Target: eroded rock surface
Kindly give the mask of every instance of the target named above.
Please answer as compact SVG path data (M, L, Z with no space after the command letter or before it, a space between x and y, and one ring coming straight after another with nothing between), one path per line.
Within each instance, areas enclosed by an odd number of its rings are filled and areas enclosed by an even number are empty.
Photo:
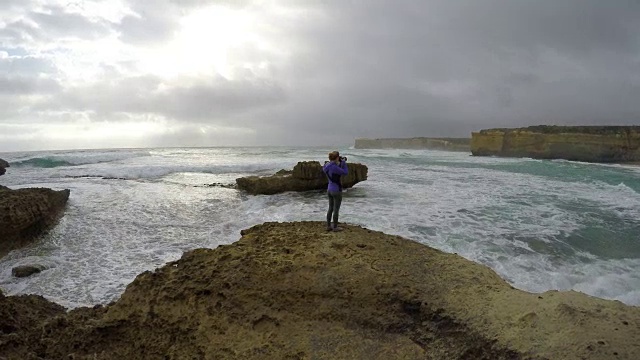
M35 274L42 272L45 268L44 266L40 265L20 265L22 266L17 266L13 268L12 269L12 276L20 278L24 277L28 277Z
M533 126L525 128L505 129L490 129L472 133L471 148L472 155L481 156L527 157L539 159L562 159L578 161L607 163L616 162L640 162L640 126Z
M270 176L254 176L239 178L236 180L238 188L254 195L261 194L269 195L289 191L304 191L326 189L328 184L328 180L322 169L322 165L316 161L307 161L305 162L299 162L291 171L281 170L275 174ZM344 188L348 188L352 187L359 182L366 180L368 169L365 165L357 163L348 163L349 175L342 177L342 184Z
M514 289L489 268L399 237L347 225L341 233L325 232L322 222L297 222L293 223L268 223L245 230L239 242L212 250L200 249L185 253L182 258L154 271L141 274L131 283L118 301L106 307L82 308L61 315L45 303L29 308L10 308L15 319L25 311L42 311L39 319L23 326L10 325L4 333L0 332L0 357L61 359L461 359L640 359L640 309L574 292L552 292L533 294ZM5 304L14 297L0 298L0 315L10 313Z
M6 188L0 191L0 258L8 252L16 248L23 246L54 224L62 214L70 193L69 190L56 191L44 188L30 188L13 190Z
M9 163L6 161L2 159L0 159L0 176L5 174L6 172L6 168L10 167Z

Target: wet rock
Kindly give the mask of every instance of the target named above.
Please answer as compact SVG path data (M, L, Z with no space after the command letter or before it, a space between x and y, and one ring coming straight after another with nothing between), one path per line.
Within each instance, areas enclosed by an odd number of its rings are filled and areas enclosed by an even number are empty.
M6 172L6 168L10 167L9 163L6 161L2 159L0 159L0 176L5 174Z
M234 189L237 187L236 184L220 183L213 183L209 184L204 184L204 186L209 187L218 187L230 189Z
M28 277L34 274L39 273L44 270L45 270L45 267L41 265L24 265L22 266L17 266L13 268L12 269L12 275L19 278Z
M253 176L240 178L236 179L238 188L254 195L261 194L269 195L289 191L305 191L326 189L328 184L328 180L322 169L322 165L316 161L304 161L295 165L292 171L280 170L276 174L269 176ZM348 163L349 175L342 177L342 184L344 188L351 188L356 184L367 179L368 168L365 165L357 163Z
M4 256L7 252L25 245L54 225L62 214L69 197L70 191L66 190L56 191L44 188L28 188L14 190L6 189L0 192L0 257Z

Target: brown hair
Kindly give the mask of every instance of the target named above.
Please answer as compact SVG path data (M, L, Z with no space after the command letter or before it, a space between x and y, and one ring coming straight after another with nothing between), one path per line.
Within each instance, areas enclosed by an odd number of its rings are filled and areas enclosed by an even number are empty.
M328 154L329 160L333 161L337 159L339 156L339 152L337 151L333 151Z

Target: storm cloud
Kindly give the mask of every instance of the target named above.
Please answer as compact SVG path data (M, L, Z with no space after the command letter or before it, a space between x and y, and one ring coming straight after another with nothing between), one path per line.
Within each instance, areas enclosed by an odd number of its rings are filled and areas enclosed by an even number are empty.
M465 136L481 128L545 124L576 125L638 124L640 117L640 3L636 1L562 0L518 1L501 0L351 1L139 1L89 1L73 5L63 1L5 1L0 7L0 103L7 107L0 111L0 151L88 146L87 135L100 136L100 146L349 145L357 137ZM138 135L119 133L127 129L138 129Z

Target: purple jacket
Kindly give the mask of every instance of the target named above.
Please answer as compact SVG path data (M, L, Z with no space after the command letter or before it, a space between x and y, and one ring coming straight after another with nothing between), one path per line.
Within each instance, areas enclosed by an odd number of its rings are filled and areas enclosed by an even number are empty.
M341 161L340 165L338 165L334 162L329 162L324 165L323 168L324 173L326 174L329 180L328 191L337 192L342 191L342 186L340 181L340 177L348 174L348 170L347 165L345 161Z

